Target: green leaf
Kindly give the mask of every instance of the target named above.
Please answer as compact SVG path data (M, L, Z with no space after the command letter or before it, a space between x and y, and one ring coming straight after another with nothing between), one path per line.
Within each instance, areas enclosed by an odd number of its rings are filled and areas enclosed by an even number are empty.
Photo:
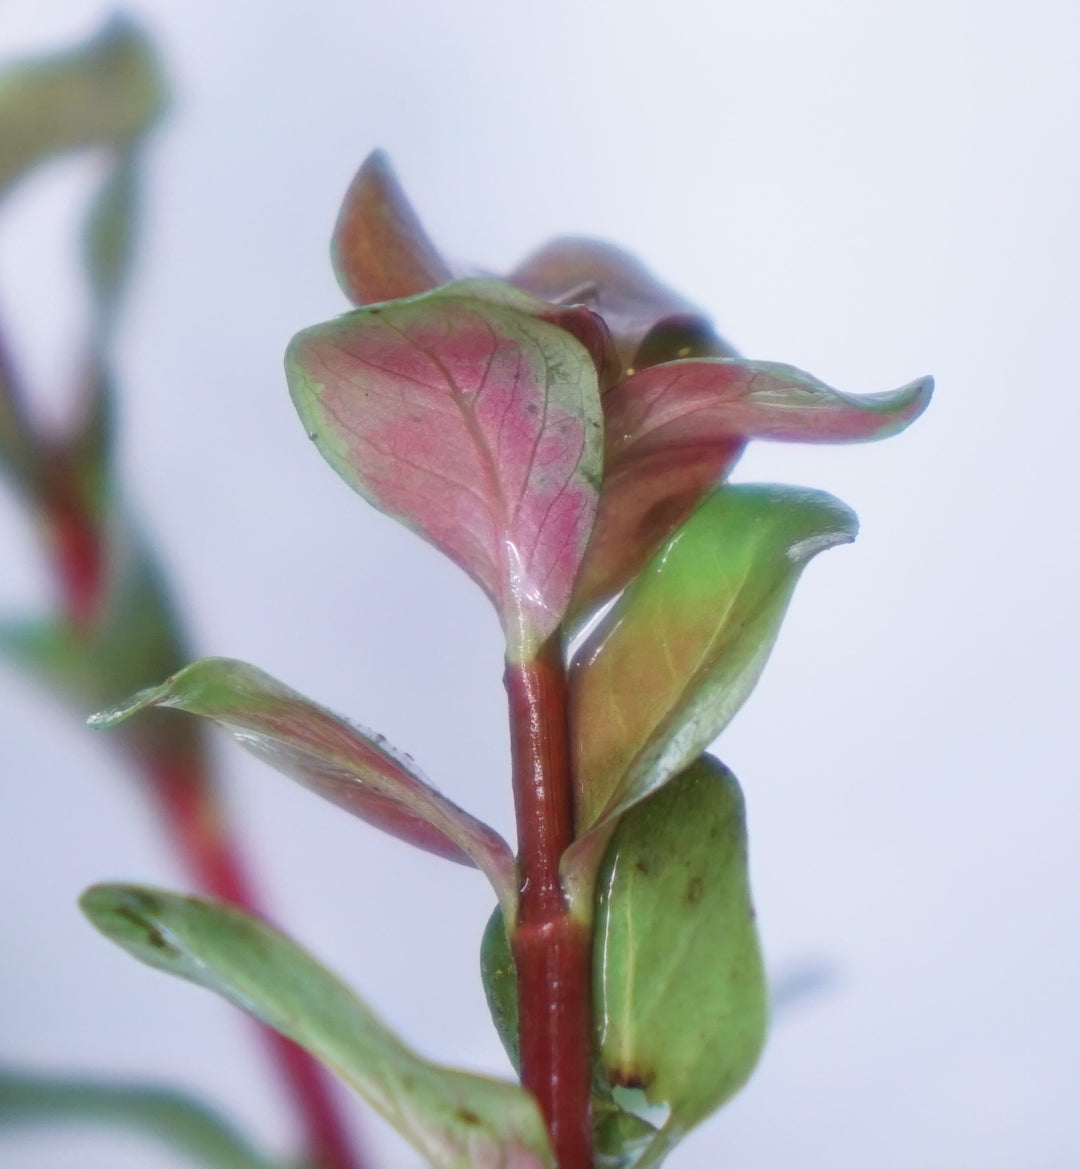
M123 153L99 190L89 211L84 230L83 244L85 261L93 300L97 310L98 346L103 347L113 321L117 304L129 270L132 258L135 213L137 205L139 166L139 153L133 149Z
M482 984L489 1009L499 1038L514 1069L520 1072L519 1021L515 962L505 927L505 919L501 907L497 906L489 919L482 936L480 958Z
M211 989L290 1037L339 1074L406 1138L435 1169L555 1169L541 1115L532 1097L516 1085L432 1065L409 1050L347 987L283 934L230 906L137 887L104 884L86 891L80 902L85 913L101 932L145 963Z
M14 369L0 367L0 463L19 487L49 511L55 524L76 508L87 526L102 529L107 486L111 400L107 347L132 248L132 224L139 145L164 108L165 96L157 59L144 32L129 18L113 17L96 37L68 52L16 63L0 71L0 198L30 169L57 155L88 147L107 155L108 171L84 227L84 251L95 315L80 393L81 414L65 423L63 435L55 440L37 434Z
M609 821L682 770L712 742L749 695L765 663L796 582L805 564L820 550L854 539L857 520L849 508L825 493L776 486L739 486L719 488L665 545L587 639L570 669L569 703L579 836Z
M594 1092L592 1105L593 1117L594 1161L595 1169L633 1169L647 1148L657 1138L658 1132L654 1126L633 1113L623 1110L608 1096Z
M115 149L125 148L154 122L164 109L165 99L158 62L147 37L130 18L114 16L94 38L72 50L7 66L0 75L0 197L33 166L49 157L82 147L97 146Z
M216 1112L181 1092L138 1084L113 1083L95 1079L32 1075L10 1071L0 1071L0 1126L75 1124L115 1127L142 1133L162 1142L197 1163L217 1169L273 1169L276 1163L262 1156Z
M311 438L335 471L372 504L417 531L469 573L491 597L502 620L511 660L529 659L561 622L594 520L602 459L602 431L597 374L592 353L564 326L542 319L552 307L534 302L532 311L494 301L489 289L465 282L414 298L363 309L296 335L288 348L286 367L293 400Z
M424 779L410 759L395 752L384 740L361 730L250 665L229 659L209 658L190 665L159 685L141 692L115 708L91 717L91 725L107 729L150 707L170 707L213 720L228 730L247 750L326 799L400 839L460 863L478 867L488 876L503 902L513 911L516 901L516 865L508 844L496 833L445 798Z
M651 1104L669 1108L669 1118L637 1164L638 1169L655 1166L687 1131L728 1100L746 1082L763 1048L768 1018L767 988L749 889L744 805L737 781L718 761L704 755L682 774L622 816L605 855L598 884L594 953L594 994L600 1072L611 1086L642 1089Z

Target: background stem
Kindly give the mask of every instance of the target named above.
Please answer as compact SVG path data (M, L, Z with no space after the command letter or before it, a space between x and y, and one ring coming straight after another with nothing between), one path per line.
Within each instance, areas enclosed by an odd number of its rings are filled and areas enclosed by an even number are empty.
M214 794L198 761L149 758L138 761L149 777L170 836L184 864L203 890L263 918L249 875L227 833ZM355 1150L335 1095L332 1077L305 1050L271 1028L254 1021L263 1044L294 1104L304 1129L307 1160L321 1169L364 1169L363 1161Z
M559 880L559 859L573 839L573 802L568 750L565 678L560 645L557 635L529 663L509 663L506 671L521 882L519 912L512 942L517 972L522 1083L535 1095L545 1118L560 1169L592 1169L590 1108L591 1054L590 934L587 927L572 917Z

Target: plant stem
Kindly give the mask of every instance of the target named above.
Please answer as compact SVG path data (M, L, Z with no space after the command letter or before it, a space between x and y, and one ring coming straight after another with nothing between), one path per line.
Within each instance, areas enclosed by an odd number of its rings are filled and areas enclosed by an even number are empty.
M573 800L569 760L565 676L558 636L548 641L532 661L508 664L505 679L509 702L512 759L521 879L518 919L512 937L517 971L522 1082L535 1096L545 1117L559 1169L592 1169L590 1105L591 1069L591 938L588 928L571 914L559 877L559 860L573 838Z
M101 534L79 499L70 467L58 453L51 466L42 474L39 488L45 528L50 542L55 575L65 613L73 628L83 634L91 634L104 594L105 551Z
M181 743L163 736L140 737L130 754L135 771L147 778L149 791L165 821L170 839L200 889L260 916L259 900L227 830L207 768L205 755L198 740ZM294 1105L303 1131L306 1160L319 1169L365 1169L365 1162L353 1145L329 1075L304 1049L258 1021L255 1025L268 1055ZM75 503L76 494L63 491L64 479L58 479L61 489L43 490L44 511L49 519L53 572L59 584L65 615L75 629L89 635L100 605L103 579L101 536L87 512Z
M140 761L151 779L157 800L177 850L198 884L212 895L262 917L252 883L227 832L205 772L197 758L179 761L144 756ZM332 1080L321 1065L295 1043L261 1023L255 1023L265 1047L295 1104L304 1128L307 1159L321 1169L363 1169L363 1163L354 1148L336 1100Z
M29 484L36 469L31 453L34 449L35 439L32 425L26 411L23 392L5 334L0 326L0 443L4 448L6 460L14 473L15 486L24 493L29 492Z

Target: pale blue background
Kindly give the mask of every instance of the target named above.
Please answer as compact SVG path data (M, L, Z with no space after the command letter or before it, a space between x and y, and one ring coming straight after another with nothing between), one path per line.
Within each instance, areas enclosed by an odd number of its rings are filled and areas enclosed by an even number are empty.
M757 447L738 474L832 489L861 513L863 536L809 568L762 686L717 746L747 790L757 905L770 965L780 978L824 969L828 988L782 1013L753 1084L672 1156L671 1169L1072 1169L1080 1163L1080 971L1076 763L1077 367L1080 19L1069 0L714 4L641 2L240 4L160 1L133 6L157 29L175 83L175 111L150 155L147 233L123 340L123 465L187 598L201 649L252 660L310 695L387 733L454 798L511 832L498 630L483 598L461 573L349 494L309 447L288 403L279 363L290 333L344 308L327 263L326 240L348 178L369 148L387 147L433 235L451 255L501 270L552 233L576 229L622 242L713 313L746 355L793 362L847 391L879 391L932 371L940 388L931 412L904 438L864 448ZM229 1011L205 994L140 967L96 937L72 908L79 890L98 878L180 881L105 746L1 673L0 1055L46 1068L151 1073L203 1091L276 1148L286 1139L285 1115ZM492 900L481 878L389 842L221 744L231 799L282 919L425 1052L475 1068L505 1070L475 978L475 944ZM83 306L69 292L68 231L92 167L64 167L27 185L0 223L0 307L49 399ZM79 1135L0 1141L0 1160L11 1169L146 1169L179 1164L137 1142ZM49 47L92 30L103 4L10 0L0 6L0 52ZM22 520L0 498L0 611L29 607L42 583ZM365 1116L392 1169L414 1169L416 1156Z

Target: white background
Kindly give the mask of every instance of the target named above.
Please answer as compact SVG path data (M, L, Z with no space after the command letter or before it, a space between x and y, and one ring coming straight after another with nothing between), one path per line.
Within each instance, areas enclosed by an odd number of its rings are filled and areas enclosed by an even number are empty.
M907 435L876 446L754 449L737 474L831 489L860 512L863 536L809 568L762 684L715 749L742 778L749 806L756 899L769 965L779 979L826 975L824 988L781 1011L756 1078L671 1158L672 1169L959 1169L1073 1169L1080 1164L1080 971L1076 761L1077 366L1080 20L1067 0L709 5L688 0L263 4L154 1L135 6L160 38L176 98L150 156L145 238L122 340L124 474L183 594L200 650L250 659L313 697L386 733L457 800L511 833L499 636L485 600L461 573L350 494L307 444L285 393L280 357L291 332L344 310L327 261L327 238L348 178L371 147L386 147L433 236L450 255L502 270L548 236L572 229L621 242L708 310L745 355L792 362L846 391L882 391L929 371L939 379L935 404ZM97 937L73 909L78 891L98 878L182 882L105 744L6 672L1 675L0 1058L45 1069L151 1074L203 1092L271 1148L287 1149L288 1121L238 1022L210 996L141 967ZM506 1069L480 994L474 951L492 898L480 877L388 841L221 743L230 801L279 917L426 1053L476 1069ZM26 184L0 222L0 306L45 400L53 403L82 306L71 291L70 229L89 170L69 164ZM131 1169L179 1164L139 1141L81 1134L0 1138L0 1160L13 1169ZM97 27L100 3L0 3L0 52L56 47ZM0 500L0 611L31 609L44 586L29 532L7 498ZM359 1122L393 1167L412 1169L417 1158L366 1114Z

